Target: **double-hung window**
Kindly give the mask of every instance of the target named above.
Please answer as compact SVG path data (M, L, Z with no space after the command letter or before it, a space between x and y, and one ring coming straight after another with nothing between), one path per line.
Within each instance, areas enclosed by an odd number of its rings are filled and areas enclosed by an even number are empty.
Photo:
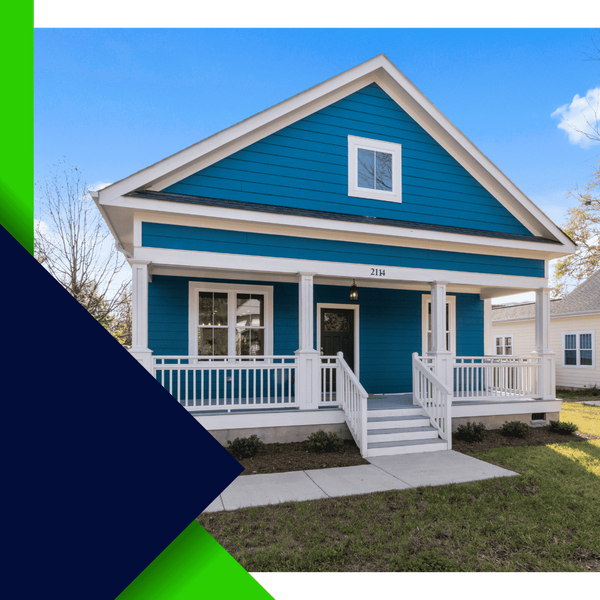
M389 201L401 203L401 148L400 144L352 136L348 136L348 195L354 197Z
M594 353L595 338L594 331L563 332L563 366L594 367L595 362Z
M263 356L272 354L272 286L252 286L212 283L190 282L189 311L189 355L194 356L210 357L229 356Z
M510 356L514 354L513 343L513 334L505 334L501 335L495 336L495 354L499 356Z

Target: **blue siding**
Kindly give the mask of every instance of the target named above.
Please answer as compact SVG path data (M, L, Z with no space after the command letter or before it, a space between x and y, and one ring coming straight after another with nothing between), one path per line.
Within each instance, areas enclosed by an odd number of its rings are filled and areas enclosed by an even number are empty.
M360 380L369 393L404 392L412 390L411 356L413 352L422 352L421 314L422 292L415 291L369 288L360 288ZM188 355L188 282L198 278L155 276L149 286L149 347L158 355ZM298 347L298 285L294 283L241 281L202 279L215 282L267 285L273 285L274 317L274 354L292 355ZM483 355L483 303L476 294L457 294L457 355ZM314 285L315 314L315 344L316 340L316 303L348 304L348 288L340 286Z
M142 223L142 245L149 247L214 252L244 255L317 260L380 266L410 267L448 270L453 271L544 277L544 260L449 252L419 248L411 248L339 241L242 232L152 223Z
M311 209L329 212L406 220L435 225L448 225L477 229L531 235L529 231L508 211L375 83L317 112L169 187L164 191L263 204ZM351 135L402 144L402 204L347 196L348 159L347 135Z

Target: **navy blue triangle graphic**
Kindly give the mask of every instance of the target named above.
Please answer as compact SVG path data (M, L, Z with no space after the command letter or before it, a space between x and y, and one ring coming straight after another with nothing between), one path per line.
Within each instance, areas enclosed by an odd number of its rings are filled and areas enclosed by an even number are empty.
M12 597L114 598L145 569L242 470L238 462L123 349L4 228L0 226L0 250L4 266L0 297L2 320L1 394L4 468L5 526L4 546L12 555L15 577L22 582L21 594Z

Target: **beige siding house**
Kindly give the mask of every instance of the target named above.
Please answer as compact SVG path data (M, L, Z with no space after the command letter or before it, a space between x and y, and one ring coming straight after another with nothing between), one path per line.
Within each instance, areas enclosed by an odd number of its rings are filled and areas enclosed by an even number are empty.
M600 270L562 299L552 300L550 304L550 348L556 355L556 387L570 388L600 387ZM500 305L491 307L491 320L490 337L486 342L486 346L493 355L512 355L519 356L528 355L535 350L535 303L523 303L514 305Z

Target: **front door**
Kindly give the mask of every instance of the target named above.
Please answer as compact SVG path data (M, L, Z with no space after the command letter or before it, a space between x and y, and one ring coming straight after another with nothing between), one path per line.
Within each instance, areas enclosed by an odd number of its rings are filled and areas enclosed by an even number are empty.
M321 308L321 350L323 355L330 356L335 356L339 351L343 352L344 359L350 368L354 371L354 310L350 309L326 308Z

